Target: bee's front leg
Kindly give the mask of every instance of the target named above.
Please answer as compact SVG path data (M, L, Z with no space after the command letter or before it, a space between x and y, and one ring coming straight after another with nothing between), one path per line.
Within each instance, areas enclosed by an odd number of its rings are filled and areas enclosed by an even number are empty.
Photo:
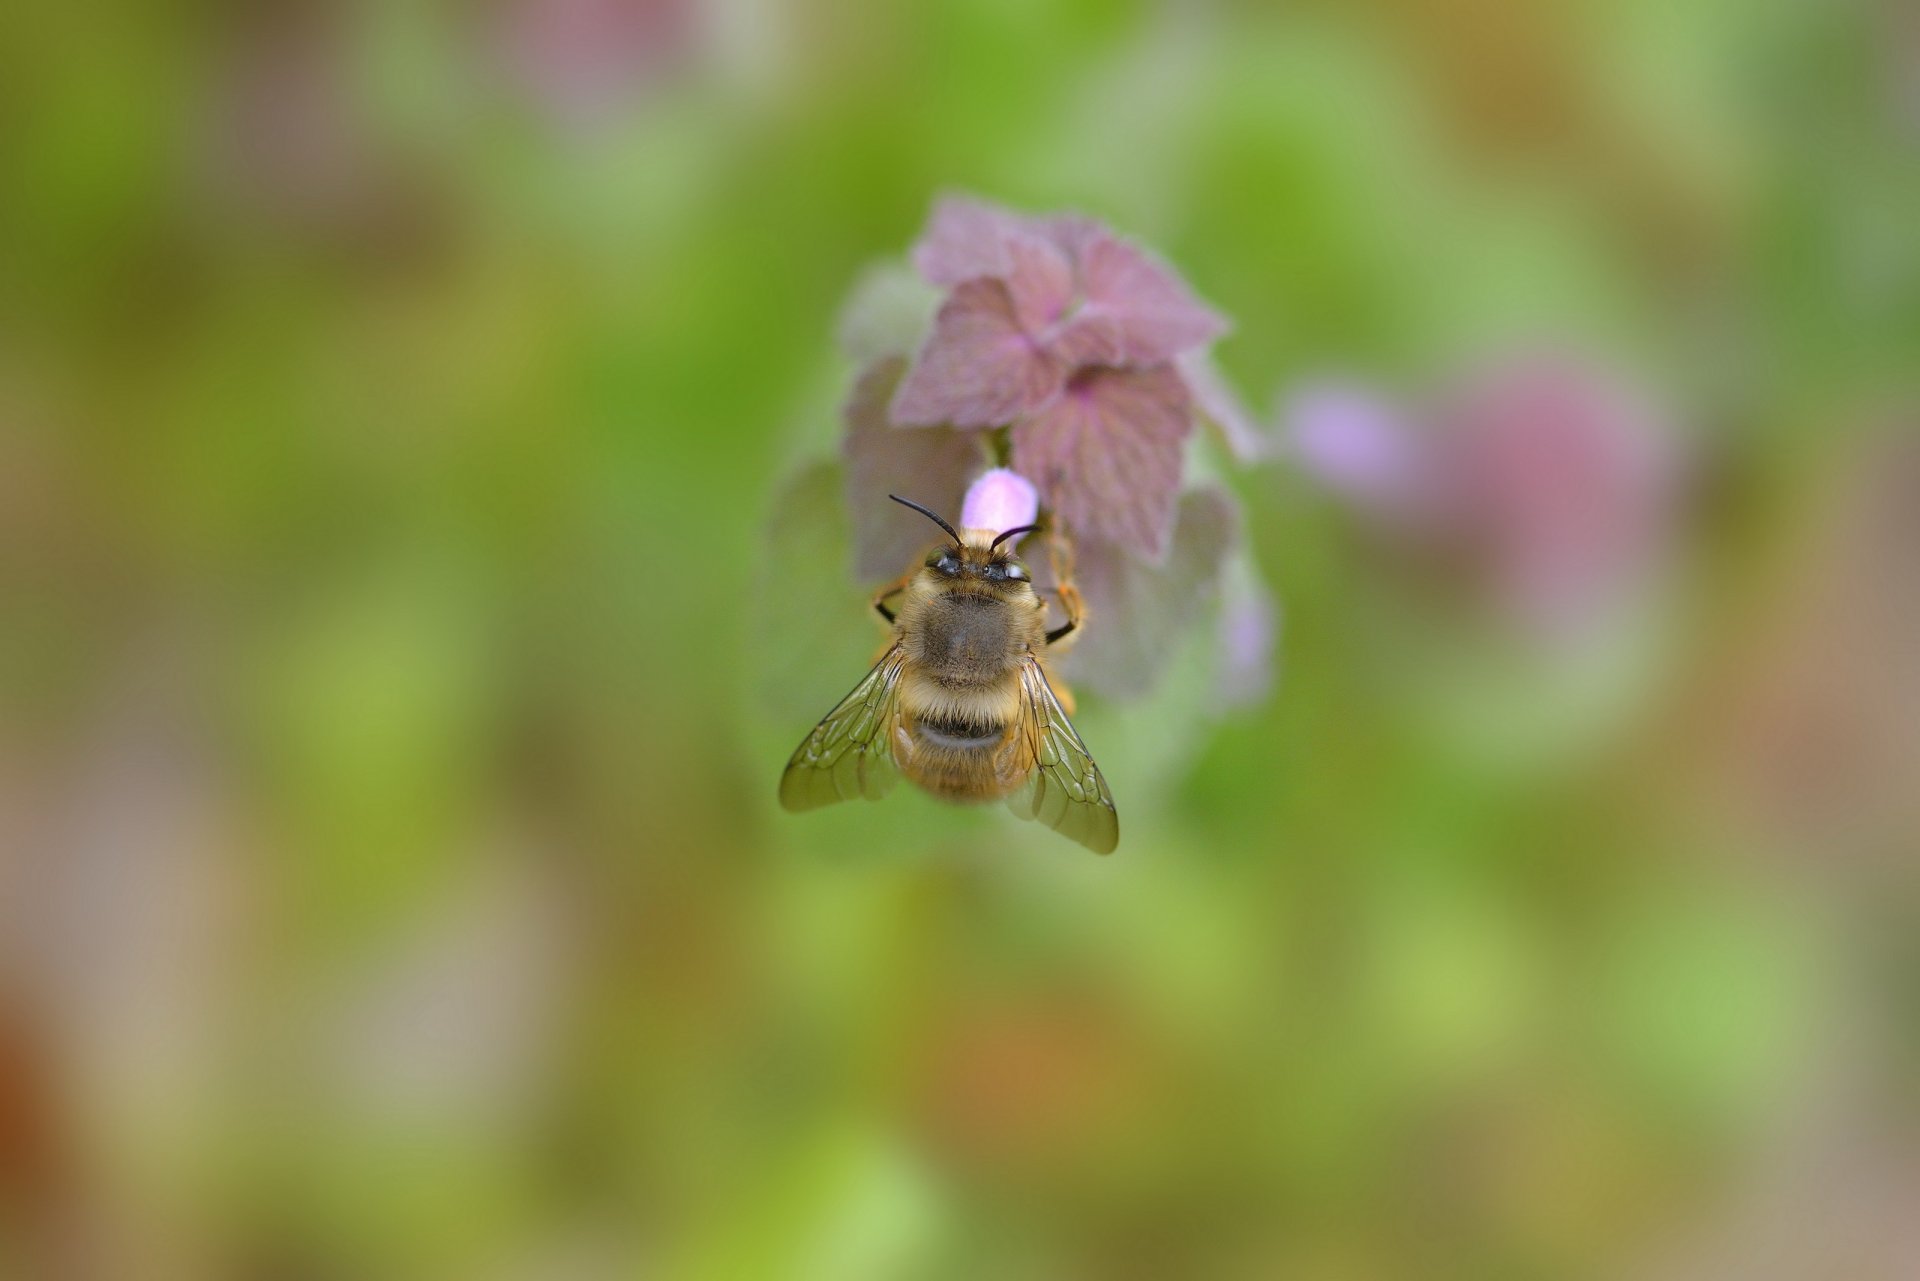
M896 613L886 605L886 601L902 593L912 578L912 574L907 574L882 588L872 597L870 603L872 607L889 626L895 622Z

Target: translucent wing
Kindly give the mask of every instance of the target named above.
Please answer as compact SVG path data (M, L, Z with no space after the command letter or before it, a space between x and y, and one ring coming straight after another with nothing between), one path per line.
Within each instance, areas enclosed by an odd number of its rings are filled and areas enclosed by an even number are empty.
M811 732L790 758L780 782L779 799L785 810L800 812L860 796L875 801L886 794L898 777L890 747L891 730L896 720L896 692L906 655L897 646L889 650L849 694Z
M1111 853L1119 842L1117 814L1109 787L1053 693L1037 660L1029 657L1021 673L1025 715L1021 733L1035 766L1026 785L1008 798L1008 805L1018 817L1038 820L1097 853Z

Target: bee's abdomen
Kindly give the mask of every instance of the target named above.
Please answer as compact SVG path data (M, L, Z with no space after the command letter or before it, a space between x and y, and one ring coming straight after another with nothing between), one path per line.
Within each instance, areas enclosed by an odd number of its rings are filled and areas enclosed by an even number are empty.
M988 801L1004 797L1021 779L1009 776L1012 757L1012 724L952 718L910 718L905 729L910 749L900 763L911 781L944 800L962 802Z
M976 751L996 746L1005 736L1005 724L925 717L916 720L913 727L917 737L931 749L964 752Z

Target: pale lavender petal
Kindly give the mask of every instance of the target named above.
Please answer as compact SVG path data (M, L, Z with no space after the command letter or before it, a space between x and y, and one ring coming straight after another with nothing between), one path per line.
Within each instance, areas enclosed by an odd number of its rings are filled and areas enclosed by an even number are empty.
M1054 348L1068 363L1141 365L1162 363L1217 338L1227 330L1223 318L1200 302L1170 268L1153 260L1141 249L1103 233L1085 238L1076 263L1082 302L1055 340Z
M1024 477L1009 469L995 468L981 475L968 489L963 503L960 524L963 529L986 529L996 533L1036 523L1038 514L1038 495L1033 485ZM1016 536L1009 545L1017 545L1020 536Z
M889 424L886 411L906 364L897 355L877 362L862 373L844 410L845 499L853 521L854 564L857 575L866 580L889 579L903 572L930 538L933 526L896 505L887 496L897 493L945 514L957 509L968 477L979 467L983 457L978 435L943 427L904 429Z
M1201 349L1186 353L1175 361L1176 367L1186 381L1197 409L1204 420L1213 425L1227 449L1236 461L1249 464L1265 460L1275 451L1267 432L1258 423L1208 352Z
M1239 536L1239 516L1233 501L1223 490L1209 487L1181 495L1169 553L1159 565L1142 560L1131 548L1088 538L1077 545L1073 574L1088 609L1085 627L1061 664L1065 678L1113 698L1133 698L1146 694L1158 681L1199 614L1218 591L1222 569Z
M950 196L937 199L926 230L911 252L914 266L926 280L935 285L950 286L983 277L1002 277L1008 273L1007 241L1032 230L1030 220L993 204L971 198Z
M1246 556L1235 557L1224 578L1218 633L1218 665L1215 681L1215 702L1224 710L1251 706L1266 700L1274 684L1274 656L1280 629L1280 609L1277 601Z
M1425 501L1421 491L1430 478L1418 435L1397 406L1383 396L1357 384L1322 382L1303 385L1289 397L1284 413L1292 454L1300 467L1324 487L1379 514L1404 515Z
M884 573L849 574L847 556L849 529L844 469L838 461L820 460L787 477L773 492L761 553L744 603L748 624L744 639L752 669L760 675L753 694L774 718L809 725L845 693L857 670L850 666L871 655L878 636L877 618L864 604L871 587L902 572L907 552ZM885 507L913 516L882 497Z
M835 334L842 351L857 364L863 366L888 355L909 356L920 348L930 331L942 294L915 275L907 265L896 261L871 265L862 273L841 310Z
M1099 369L1083 372L1043 411L1015 426L1012 435L1013 466L1040 486L1049 507L1078 536L1118 542L1157 562L1166 552L1181 475L1182 446L1192 427L1191 403L1185 383L1170 365L1138 370Z
M1059 362L1031 342L1017 319L1014 300L1005 284L991 280L971 280L957 286L939 311L933 330L892 404L892 421L911 426L945 424L962 427L1002 426L1042 408L1058 396L1064 377Z

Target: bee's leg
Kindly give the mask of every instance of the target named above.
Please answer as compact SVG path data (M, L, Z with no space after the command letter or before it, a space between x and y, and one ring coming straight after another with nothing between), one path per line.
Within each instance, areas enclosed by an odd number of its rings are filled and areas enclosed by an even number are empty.
M1055 589L1055 594L1067 619L1060 627L1048 631L1045 636L1049 651L1075 633L1085 619L1084 605L1078 590L1069 582L1059 582ZM1050 676L1049 680L1055 695L1068 716L1075 714L1076 702L1072 690L1062 681Z
M1046 633L1046 642L1051 646L1069 636L1079 628L1085 617L1084 603L1073 582L1075 551L1071 537L1063 530L1055 530L1049 538L1049 550L1055 585L1055 594L1066 617L1064 624Z
M1075 632L1085 618L1084 604L1076 588L1070 582L1060 582L1056 588L1056 595L1066 616L1066 620L1061 626L1046 632L1047 643L1051 646Z
M870 601L872 607L890 626L896 619L895 611L887 606L886 601L902 593L912 576L906 575L881 589Z

